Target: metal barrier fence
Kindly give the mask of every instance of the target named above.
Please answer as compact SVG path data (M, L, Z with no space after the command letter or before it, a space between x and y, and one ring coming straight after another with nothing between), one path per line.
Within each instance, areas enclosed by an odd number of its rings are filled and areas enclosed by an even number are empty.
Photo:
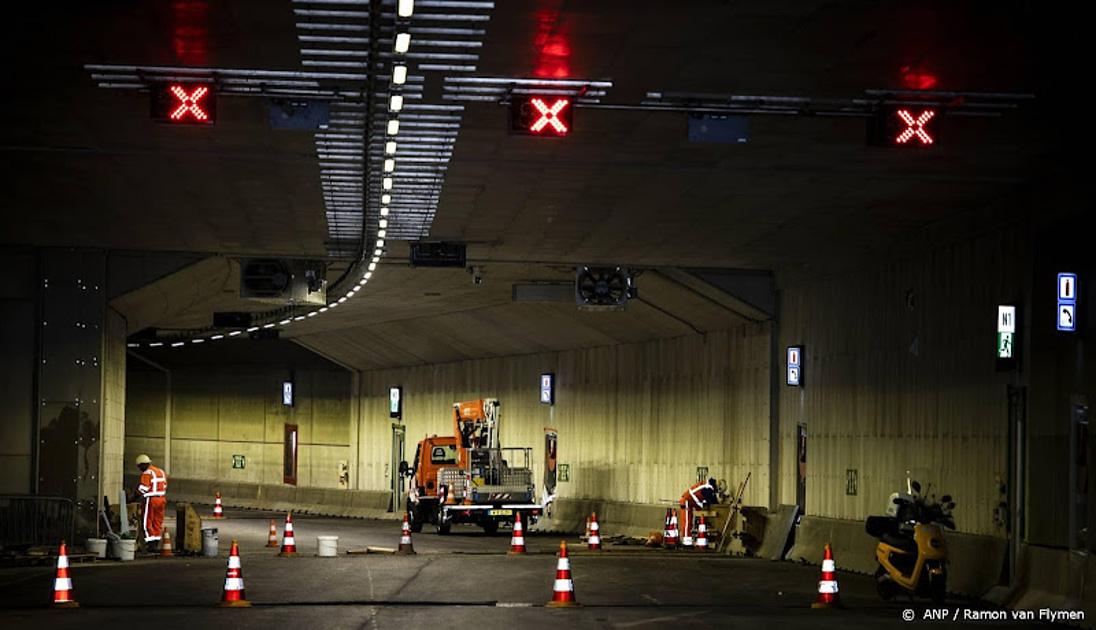
M0 548L41 545L57 545L63 538L73 543L74 523L74 504L72 500L61 497L50 497L27 495L0 495Z

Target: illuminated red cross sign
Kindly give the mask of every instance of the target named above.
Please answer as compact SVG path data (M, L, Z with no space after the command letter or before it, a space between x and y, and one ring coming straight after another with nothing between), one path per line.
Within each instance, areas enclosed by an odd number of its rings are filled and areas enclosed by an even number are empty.
M560 137L568 135L573 127L573 106L571 98L563 97L530 96L523 99L514 98L511 102L510 128L512 133L537 136Z
M533 98L530 102L540 115L537 119L530 127L530 132L539 133L550 125L558 135L564 135L569 132L569 127L562 122L558 115L570 104L569 99L557 99L550 105L546 104L545 101L539 98Z
M212 125L215 118L215 94L209 84L189 84L172 83L155 86L152 90L152 101L151 114L154 119L175 124L198 125Z
M201 107L200 103L205 98L209 91L207 87L203 86L196 87L189 94L182 85L173 85L169 88L172 93L178 100L178 105L174 111L169 114L169 118L178 122L191 115L195 120L204 121L209 118L208 113Z
M907 126L893 140L898 144L905 144L916 138L923 145L933 145L934 139L925 128L936 115L936 111L932 109L927 109L920 112L915 116L909 109L898 109L894 114Z

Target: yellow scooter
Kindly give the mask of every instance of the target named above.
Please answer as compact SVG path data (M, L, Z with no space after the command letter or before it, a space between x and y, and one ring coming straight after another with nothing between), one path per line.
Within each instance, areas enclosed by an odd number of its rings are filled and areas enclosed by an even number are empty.
M950 496L944 495L938 503L934 497L926 498L921 495L921 486L917 481L908 483L909 493L892 495L888 516L870 516L866 522L866 532L879 540L876 549L878 565L875 575L879 595L886 601L901 593L914 596L929 596L934 603L942 603L946 595L947 569L947 549L944 538L944 528L956 528L950 512L956 507Z

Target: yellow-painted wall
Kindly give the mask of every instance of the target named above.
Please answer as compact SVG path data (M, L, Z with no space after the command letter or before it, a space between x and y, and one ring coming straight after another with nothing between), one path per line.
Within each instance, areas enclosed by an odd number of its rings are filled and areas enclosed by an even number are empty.
M299 433L298 487L339 488L339 461L351 461L351 373L341 370L310 369L294 371L295 405L287 408L281 404L281 382L291 377L289 370L249 367L206 369L181 368L172 371L171 434L169 476L279 485L283 483L283 440L285 424L297 424ZM126 466L141 452L148 453L156 463L163 463L166 389L164 373L141 369L130 370L130 394L127 404ZM232 469L234 453L246 456L245 469Z
M752 323L729 331L606 347L366 372L361 375L361 462L359 483L364 490L390 488L391 423L388 413L388 390L395 384L403 387L407 433L406 459L412 460L416 442L428 434L451 435L451 404L456 401L493 397L501 400L501 439L504 446L532 446L537 487L541 487L545 426L559 430L558 463L570 465L570 481L557 484L559 497L595 498L646 503L676 500L695 479L697 466L707 466L710 474L736 485L748 471L754 474L745 500L752 504L768 504L769 428L769 325ZM556 404L552 407L538 403L539 376L543 371L556 373Z

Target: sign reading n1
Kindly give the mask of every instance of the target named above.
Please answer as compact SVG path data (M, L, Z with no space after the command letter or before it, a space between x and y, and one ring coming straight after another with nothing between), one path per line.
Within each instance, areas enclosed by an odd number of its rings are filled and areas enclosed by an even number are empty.
M789 346L787 349L787 366L786 383L790 386L801 386L802 382L802 366L801 368L803 346Z
M1013 305L999 305L997 319L997 332L996 355L997 359L1012 359L1015 355L1016 315L1016 307Z
M511 101L509 121L511 133L517 134L552 137L562 137L568 135L573 127L573 104L571 98L567 97L537 95L521 96L515 95Z
M927 148L936 144L939 137L939 129L940 111L935 107L903 106L884 106L877 111L874 117L869 119L868 136L869 144L877 146Z
M540 376L540 404L554 405L554 373L542 373Z
M199 83L164 83L153 85L150 91L151 99L151 117L155 120L172 124L193 125L213 125L216 117L216 97L211 84Z
M403 403L402 394L402 386L395 386L390 387L389 398L389 406L390 418L402 419L402 407Z
M293 406L294 402L294 386L292 381L283 381L282 386L282 402L284 406Z
M1076 273L1064 272L1057 275L1057 331L1076 332L1077 299L1078 291Z

